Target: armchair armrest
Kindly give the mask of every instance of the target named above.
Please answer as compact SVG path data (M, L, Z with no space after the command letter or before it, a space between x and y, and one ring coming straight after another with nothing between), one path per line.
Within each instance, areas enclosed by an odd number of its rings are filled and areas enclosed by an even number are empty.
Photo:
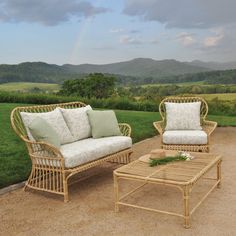
M125 123L120 123L118 124L121 132L124 136L126 136L130 137L131 135L131 126L129 124Z
M163 134L164 130L164 121L155 121L157 122L153 122L153 124L156 129L159 133L161 136Z
M203 123L203 127L202 125L203 130L207 133L208 136L212 134L211 133L215 130L217 126L217 122L211 121L207 121L206 119Z

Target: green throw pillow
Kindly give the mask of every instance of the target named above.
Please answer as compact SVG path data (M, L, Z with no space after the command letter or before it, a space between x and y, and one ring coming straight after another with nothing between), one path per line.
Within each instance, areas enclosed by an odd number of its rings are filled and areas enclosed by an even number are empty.
M115 114L114 111L111 110L107 111L98 111L91 110L87 111L88 116L92 131L92 134L93 138L97 138L113 136L118 136L122 135L120 130L119 127L117 119Z
M28 127L32 135L36 141L42 141L50 144L58 148L60 148L60 140L58 135L56 131L43 119L39 117L36 117L30 124Z

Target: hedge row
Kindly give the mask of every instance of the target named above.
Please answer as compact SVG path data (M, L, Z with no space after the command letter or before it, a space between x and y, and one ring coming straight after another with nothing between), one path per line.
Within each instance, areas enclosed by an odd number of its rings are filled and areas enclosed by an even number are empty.
M62 96L54 95L38 94L18 93L0 92L0 102L5 103L17 103L40 104L48 104L68 102L75 101L81 101L87 104L89 104L93 107L100 108L117 109L124 110L150 111L158 111L158 107L159 105L152 101L148 101L148 100L137 102L138 101L133 101L127 98L116 97L112 98L104 99L98 99L94 98L90 99L70 96Z
M49 104L66 102L77 101L81 101L87 104L89 104L93 107L98 108L117 109L126 110L149 111L154 111L152 112L158 111L159 104L151 100L137 101L133 101L127 98L115 97L110 98L106 99L99 99L93 98L91 99L76 97L40 94L35 94L0 92L0 102L5 103L17 103L40 104ZM216 115L236 115L236 100L228 101L218 100L218 98L208 101L209 109L209 114Z

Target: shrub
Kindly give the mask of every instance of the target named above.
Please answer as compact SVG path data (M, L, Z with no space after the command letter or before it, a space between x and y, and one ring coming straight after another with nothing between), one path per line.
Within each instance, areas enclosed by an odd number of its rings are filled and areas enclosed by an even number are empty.
M159 101L145 100L136 101L125 97L113 97L105 99L105 98L101 99L91 98L90 99L70 96L48 95L44 94L36 94L18 93L0 92L0 102L4 103L8 102L9 103L17 103L40 104L48 104L68 102L77 101L81 101L87 104L89 104L93 107L97 108L112 109L128 110L147 111L158 111L159 107ZM209 114L216 115L236 115L236 100L230 101L225 101L215 98L215 99L208 101L209 110Z

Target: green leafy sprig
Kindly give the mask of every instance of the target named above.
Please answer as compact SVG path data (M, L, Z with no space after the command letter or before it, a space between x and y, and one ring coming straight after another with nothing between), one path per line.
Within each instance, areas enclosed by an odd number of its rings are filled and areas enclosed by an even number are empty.
M187 157L179 155L175 156L169 156L159 159L151 159L149 163L151 167L159 165L163 165L169 163L169 162L178 161L183 161L187 160Z

